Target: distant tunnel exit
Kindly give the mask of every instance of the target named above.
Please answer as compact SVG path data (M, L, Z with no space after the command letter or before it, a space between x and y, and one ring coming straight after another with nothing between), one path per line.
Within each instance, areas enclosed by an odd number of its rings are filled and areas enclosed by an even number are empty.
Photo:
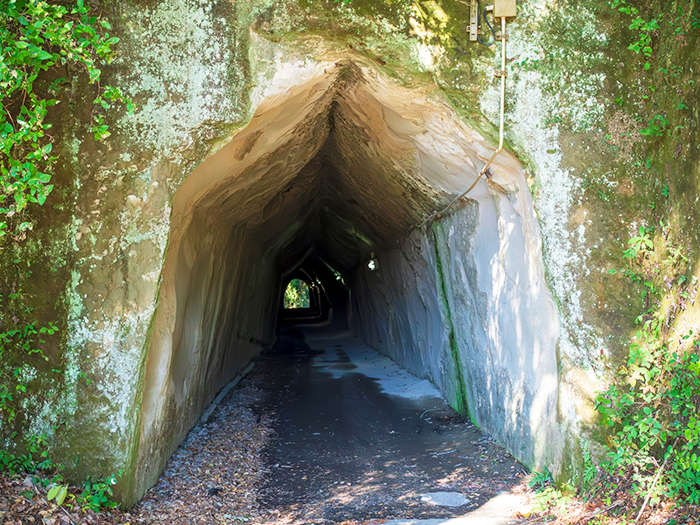
M305 281L296 277L290 281L285 290L283 305L284 309L290 310L305 309L311 308L311 294L309 284Z
M279 316L278 328L291 325L328 324L332 322L340 329L348 329L348 319L350 292L345 283L341 274L322 258L311 254L300 266L289 274L283 281L287 283L284 289Z

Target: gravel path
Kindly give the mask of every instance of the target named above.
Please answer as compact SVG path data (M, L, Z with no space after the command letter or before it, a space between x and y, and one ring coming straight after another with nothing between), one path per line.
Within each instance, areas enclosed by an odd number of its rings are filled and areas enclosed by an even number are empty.
M131 509L132 523L205 524L242 523L255 517L258 511L257 486L263 482L266 471L261 453L269 438L271 425L271 418L265 414L258 415L251 409L261 401L265 393L257 387L255 381L245 380L225 397L212 413L206 424L199 424L192 430L173 456L157 483L135 507Z

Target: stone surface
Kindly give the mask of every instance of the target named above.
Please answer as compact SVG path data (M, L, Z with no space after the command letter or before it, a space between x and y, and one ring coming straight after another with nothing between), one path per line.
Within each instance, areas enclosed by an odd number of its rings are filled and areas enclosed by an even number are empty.
M458 507L469 503L469 499L463 494L456 492L436 492L432 493L428 493L421 496L421 501L427 504L432 505L452 507Z
M45 344L52 362L32 361L21 432L47 434L62 461L79 477L124 473L117 487L123 503L132 504L155 480L173 450L219 390L263 348L273 343L284 277L310 255L324 259L352 291L351 327L368 343L440 389L453 406L469 416L529 466L549 469L561 480L580 472L583 444L596 436L594 397L620 359L646 297L643 286L618 280L608 270L622 265L621 252L640 225L672 224L658 243L671 242L688 256L688 283L700 275L697 259L700 211L695 201L700 178L699 85L651 78L673 53L690 63L696 37L680 35L655 55L648 75L629 48L628 20L597 2L522 0L518 17L509 24L506 149L493 163L494 176L435 222L420 226L424 219L470 185L497 143L499 83L491 75L499 60L493 50L469 44L462 27L469 8L456 1L398 2L241 1L168 0L118 4L111 13L122 51L105 79L122 84L139 106L134 116L110 112L111 138L96 145L86 123L94 93L76 81L72 99L55 110L56 191L37 213L37 229L24 244L7 245L0 261L3 298L22 288L38 321L56 323L62 332ZM664 312L674 333L698 332L700 303ZM643 137L640 126L661 113L674 123L659 137ZM2 327L13 326L14 305L2 303ZM680 290L677 280L670 283L664 305L673 303ZM372 273L365 263L375 255L380 268ZM682 69L676 78L688 80L695 73ZM2 423L3 440L15 431ZM645 101L655 85L655 106Z
M401 519L384 521L382 525L507 525L514 524L521 520L513 518L518 512L526 516L530 511L530 507L524 497L520 495L508 493L503 493L493 498L477 509L467 513L459 517L448 519L427 519L419 520Z

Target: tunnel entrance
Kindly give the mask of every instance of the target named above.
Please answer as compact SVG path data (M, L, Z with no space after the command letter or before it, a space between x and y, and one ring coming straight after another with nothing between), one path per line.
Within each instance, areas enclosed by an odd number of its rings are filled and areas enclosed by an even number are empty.
M383 76L373 63L355 55L298 69L281 67L265 92L258 95L254 117L188 175L174 196L169 243L148 353L142 407L137 486L151 485L170 455L216 392L263 349L272 347L281 325L343 323L349 331L415 374L434 383L454 408L467 415L531 466L558 452L552 447L557 398L556 311L545 284L538 225L520 162L505 151L493 162L493 179L481 181L465 200L434 222L422 223L474 181L494 147L478 132L466 126L432 85L409 88ZM310 308L284 309L285 289L294 278L308 284Z

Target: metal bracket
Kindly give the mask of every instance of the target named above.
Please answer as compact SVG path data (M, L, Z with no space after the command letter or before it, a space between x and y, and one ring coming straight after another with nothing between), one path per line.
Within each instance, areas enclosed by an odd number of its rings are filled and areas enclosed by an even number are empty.
M470 41L477 41L478 21L478 0L471 0L470 12L470 16L469 37Z

